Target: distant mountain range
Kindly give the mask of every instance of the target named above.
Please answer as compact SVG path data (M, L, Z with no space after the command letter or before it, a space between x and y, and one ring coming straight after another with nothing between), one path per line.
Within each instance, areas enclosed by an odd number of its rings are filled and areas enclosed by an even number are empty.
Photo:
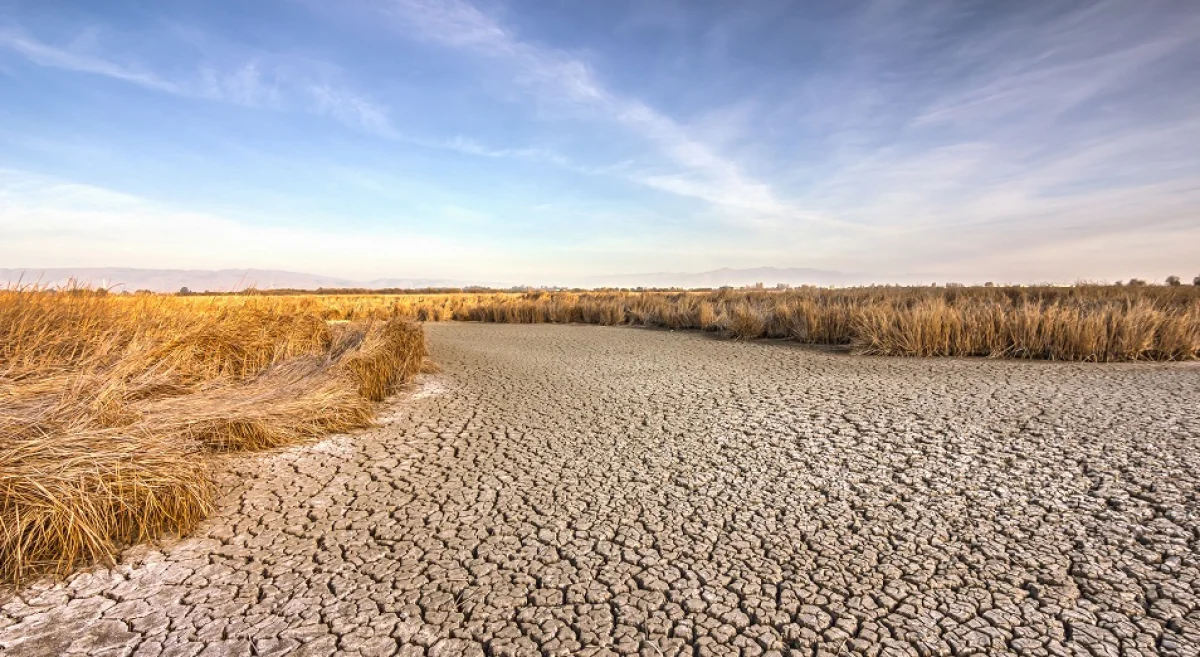
M276 289L358 288L376 289L395 288L461 287L465 282L445 279L403 278L385 278L363 281L286 271L250 269L196 270L114 268L61 268L31 269L0 269L0 284L24 283L55 287L75 283L97 287L114 287L118 291L150 290L156 292L176 292L185 287L193 291L240 291L251 287L263 290Z
M596 277L594 286L631 287L649 287L714 288L724 286L741 287L763 283L765 287L774 287L778 284L794 285L839 286L864 285L876 282L895 282L892 278L882 281L877 276L807 268L791 268L760 267L740 269L725 268L697 273L675 273L665 272L642 274Z
M251 288L263 290L277 289L358 288L362 289L456 287L475 285L491 287L508 287L504 284L484 281L429 278L383 278L365 281L277 270L243 269L201 270L114 268L28 268L24 269L0 269L0 285L22 283L55 287L66 285L73 281L79 284L125 291L148 290L159 292L175 292L185 287L193 291L239 291ZM920 283L935 279L927 274L884 277L819 269L761 267L740 269L725 268L697 273L657 273L599 276L561 281L556 284L584 287L647 287L714 288L724 286L740 287L763 283L766 288L778 285L850 286L877 283Z

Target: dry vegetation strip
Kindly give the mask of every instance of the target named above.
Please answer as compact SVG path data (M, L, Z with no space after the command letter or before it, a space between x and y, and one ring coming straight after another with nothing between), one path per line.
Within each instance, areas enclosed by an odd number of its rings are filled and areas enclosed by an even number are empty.
M43 573L62 574L79 565L111 559L120 546L168 532L186 533L211 511L214 493L207 454L276 447L370 424L374 405L419 369L426 352L421 328L398 318L331 324L318 315L255 296L201 300L170 297L119 297L82 290L55 293L0 290L0 582L15 583Z
M904 356L973 356L1087 361L1186 360L1200 359L1200 286L1087 286L1072 287L868 288L771 290L725 290L709 292L561 292L382 295L316 295L263 297L292 312L311 313L328 319L407 318L423 321L458 320L515 323L576 323L643 326L712 331L737 339L777 338L813 344L848 345L857 353Z

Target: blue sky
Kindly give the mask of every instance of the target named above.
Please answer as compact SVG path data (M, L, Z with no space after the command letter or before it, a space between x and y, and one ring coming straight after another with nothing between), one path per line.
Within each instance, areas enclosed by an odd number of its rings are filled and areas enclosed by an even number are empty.
M1200 4L1190 0L1070 2L896 0L785 2L449 0L34 2L0 0L0 262L9 267L260 267L353 277L416 276L536 283L573 282L591 275L761 266L810 267L888 275L916 272L965 280L1064 280L1200 274L1200 18Z

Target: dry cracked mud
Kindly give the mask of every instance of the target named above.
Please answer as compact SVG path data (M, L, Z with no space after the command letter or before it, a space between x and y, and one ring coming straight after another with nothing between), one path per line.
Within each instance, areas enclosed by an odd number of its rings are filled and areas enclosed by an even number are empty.
M7 655L520 655L524 654L757 655L918 654L1197 655L1200 636L1200 368L1182 365L1100 365L1023 362L865 358L791 345L718 341L702 335L603 327L448 324L427 326L434 356L445 368L399 397L380 427L313 446L231 461L221 510L192 539L129 551L121 566L82 573L64 583L35 585L0 606L0 651Z

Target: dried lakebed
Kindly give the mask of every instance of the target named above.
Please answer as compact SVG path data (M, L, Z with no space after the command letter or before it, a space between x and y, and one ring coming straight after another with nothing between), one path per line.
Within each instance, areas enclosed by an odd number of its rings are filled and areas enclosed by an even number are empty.
M580 326L428 325L433 355L445 368L400 396L378 428L275 454L231 461L221 511L188 540L130 551L117 569L95 569L58 584L38 584L0 606L0 652L6 655L466 655L573 654L705 655L924 654L1196 655L1200 641L1200 368L1184 365L1097 365L1030 362L864 358L787 345L719 341L697 334Z

